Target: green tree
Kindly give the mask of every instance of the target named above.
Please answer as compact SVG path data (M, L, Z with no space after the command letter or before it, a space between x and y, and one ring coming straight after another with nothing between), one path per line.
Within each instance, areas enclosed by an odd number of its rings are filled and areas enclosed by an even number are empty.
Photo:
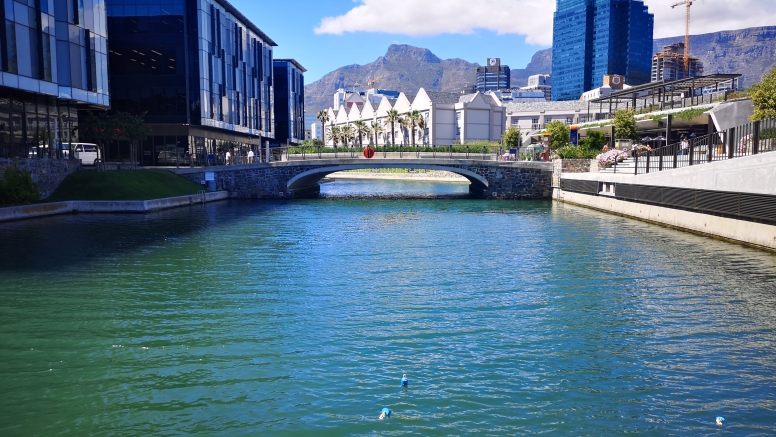
M570 128L566 124L559 120L555 120L546 125L546 129L550 136L550 148L556 150L569 144L570 142Z
M316 117L321 123L323 142L324 146L326 144L325 131L325 125L329 120L329 115L327 110L322 110L317 113Z
M79 128L85 138L96 142L98 150L98 159L101 163L97 167L98 170L104 170L104 161L105 157L104 144L118 138L120 129L119 124L119 118L115 115L109 115L104 112L97 115L88 110L86 117L80 123Z
M634 111L630 110L618 110L615 114L613 122L615 129L615 133L616 139L638 140L637 127Z
M136 163L138 156L137 152L140 144L147 136L149 132L148 128L144 123L145 112L140 115L136 115L120 112L115 115L117 125L120 130L120 134L127 138L130 144L131 168L136 170Z
M754 113L749 120L756 121L776 117L776 65L763 77L761 82L752 86L748 93L754 105Z
M400 114L394 109L390 109L387 113L386 121L391 124L391 145L394 146L395 144L395 123L400 122L401 118Z
M585 138L582 138L579 143L579 145L587 149L592 150L602 150L604 145L606 144L606 137L604 133L597 131L590 131Z
M518 156L519 154L519 149L522 143L521 134L520 129L514 126L510 126L504 134L503 137L503 144L506 149L518 149Z

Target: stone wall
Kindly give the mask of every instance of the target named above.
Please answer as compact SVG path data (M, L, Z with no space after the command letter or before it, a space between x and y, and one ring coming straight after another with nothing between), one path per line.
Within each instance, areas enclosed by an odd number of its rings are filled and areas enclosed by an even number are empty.
M552 183L554 187L560 186L561 173L582 173L599 172L598 161L594 159L557 159L553 161L553 178Z
M296 189L289 189L288 184L295 176L319 169L334 169L333 163L319 164L308 164L283 162L277 163L207 168L208 172L212 171L215 175L216 189L229 191L231 198L260 199L287 199L314 195L320 192L320 187L315 183L310 183ZM544 165L486 164L466 164L453 160L447 163L419 164L418 168L434 169L455 172L456 169L479 175L488 182L487 187L479 182L470 184L470 193L477 197L500 199L549 199L551 195L552 172L548 164ZM205 169L178 169L177 173L198 184L205 180ZM391 168L389 163L384 168Z
M31 175L32 179L38 186L42 200L50 196L68 175L81 169L81 162L78 160L53 160L52 159L0 159L0 176L2 176L8 168L12 167L14 164L22 170L28 171Z

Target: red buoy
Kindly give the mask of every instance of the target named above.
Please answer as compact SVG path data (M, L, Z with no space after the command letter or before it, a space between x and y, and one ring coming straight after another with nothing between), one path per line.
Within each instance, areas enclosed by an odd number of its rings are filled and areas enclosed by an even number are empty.
M369 147L368 147L364 149L363 153L364 157L368 159L373 157L375 153L373 148Z

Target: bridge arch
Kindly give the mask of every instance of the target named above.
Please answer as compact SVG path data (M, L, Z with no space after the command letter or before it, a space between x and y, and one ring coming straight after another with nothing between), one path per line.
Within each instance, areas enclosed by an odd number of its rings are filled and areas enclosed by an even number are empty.
M421 169L441 171L446 171L457 174L466 178L470 183L470 189L480 190L488 188L489 184L486 178L474 172L465 169L441 165L419 164L384 163L374 162L375 163L353 164L346 164L314 168L301 173L290 179L287 184L287 188L291 190L297 190L311 187L316 185L322 179L329 174L341 171L364 169L387 168L402 168Z

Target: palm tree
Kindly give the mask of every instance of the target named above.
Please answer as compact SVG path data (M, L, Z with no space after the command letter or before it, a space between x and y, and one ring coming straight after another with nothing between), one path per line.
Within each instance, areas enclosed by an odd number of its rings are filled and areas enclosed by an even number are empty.
M345 147L348 147L348 141L353 138L354 132L353 126L347 125L341 128L341 134Z
M424 145L425 145L425 138L426 118L421 115L420 115L417 120L417 126L421 133L421 138Z
M322 110L317 113L316 119L317 118L321 123L323 140L324 146L326 145L325 126L326 122L330 121L329 120L329 115L327 110Z
M411 110L407 115L408 126L411 131L411 138L412 146L415 147L415 129L418 125L419 120L423 118L418 110Z
M335 150L337 146L341 135L341 128L336 126L332 126L329 130L329 137L332 139Z
M403 132L403 136L406 140L407 133L408 133L410 129L413 129L414 123L412 119L410 117L408 113L407 116L403 117L402 118L400 122Z
M384 131L384 129L382 125L379 121L374 121L371 126L370 133L373 134L374 138L374 143L376 147L378 143L377 137L378 139L378 135Z
M394 146L395 144L395 123L400 122L401 118L400 114L394 109L390 109L387 113L386 121L391 124L391 145Z
M363 149L363 135L364 133L368 133L369 128L365 122L361 120L358 120L353 123L355 128L355 132L358 136L359 142L359 147Z

